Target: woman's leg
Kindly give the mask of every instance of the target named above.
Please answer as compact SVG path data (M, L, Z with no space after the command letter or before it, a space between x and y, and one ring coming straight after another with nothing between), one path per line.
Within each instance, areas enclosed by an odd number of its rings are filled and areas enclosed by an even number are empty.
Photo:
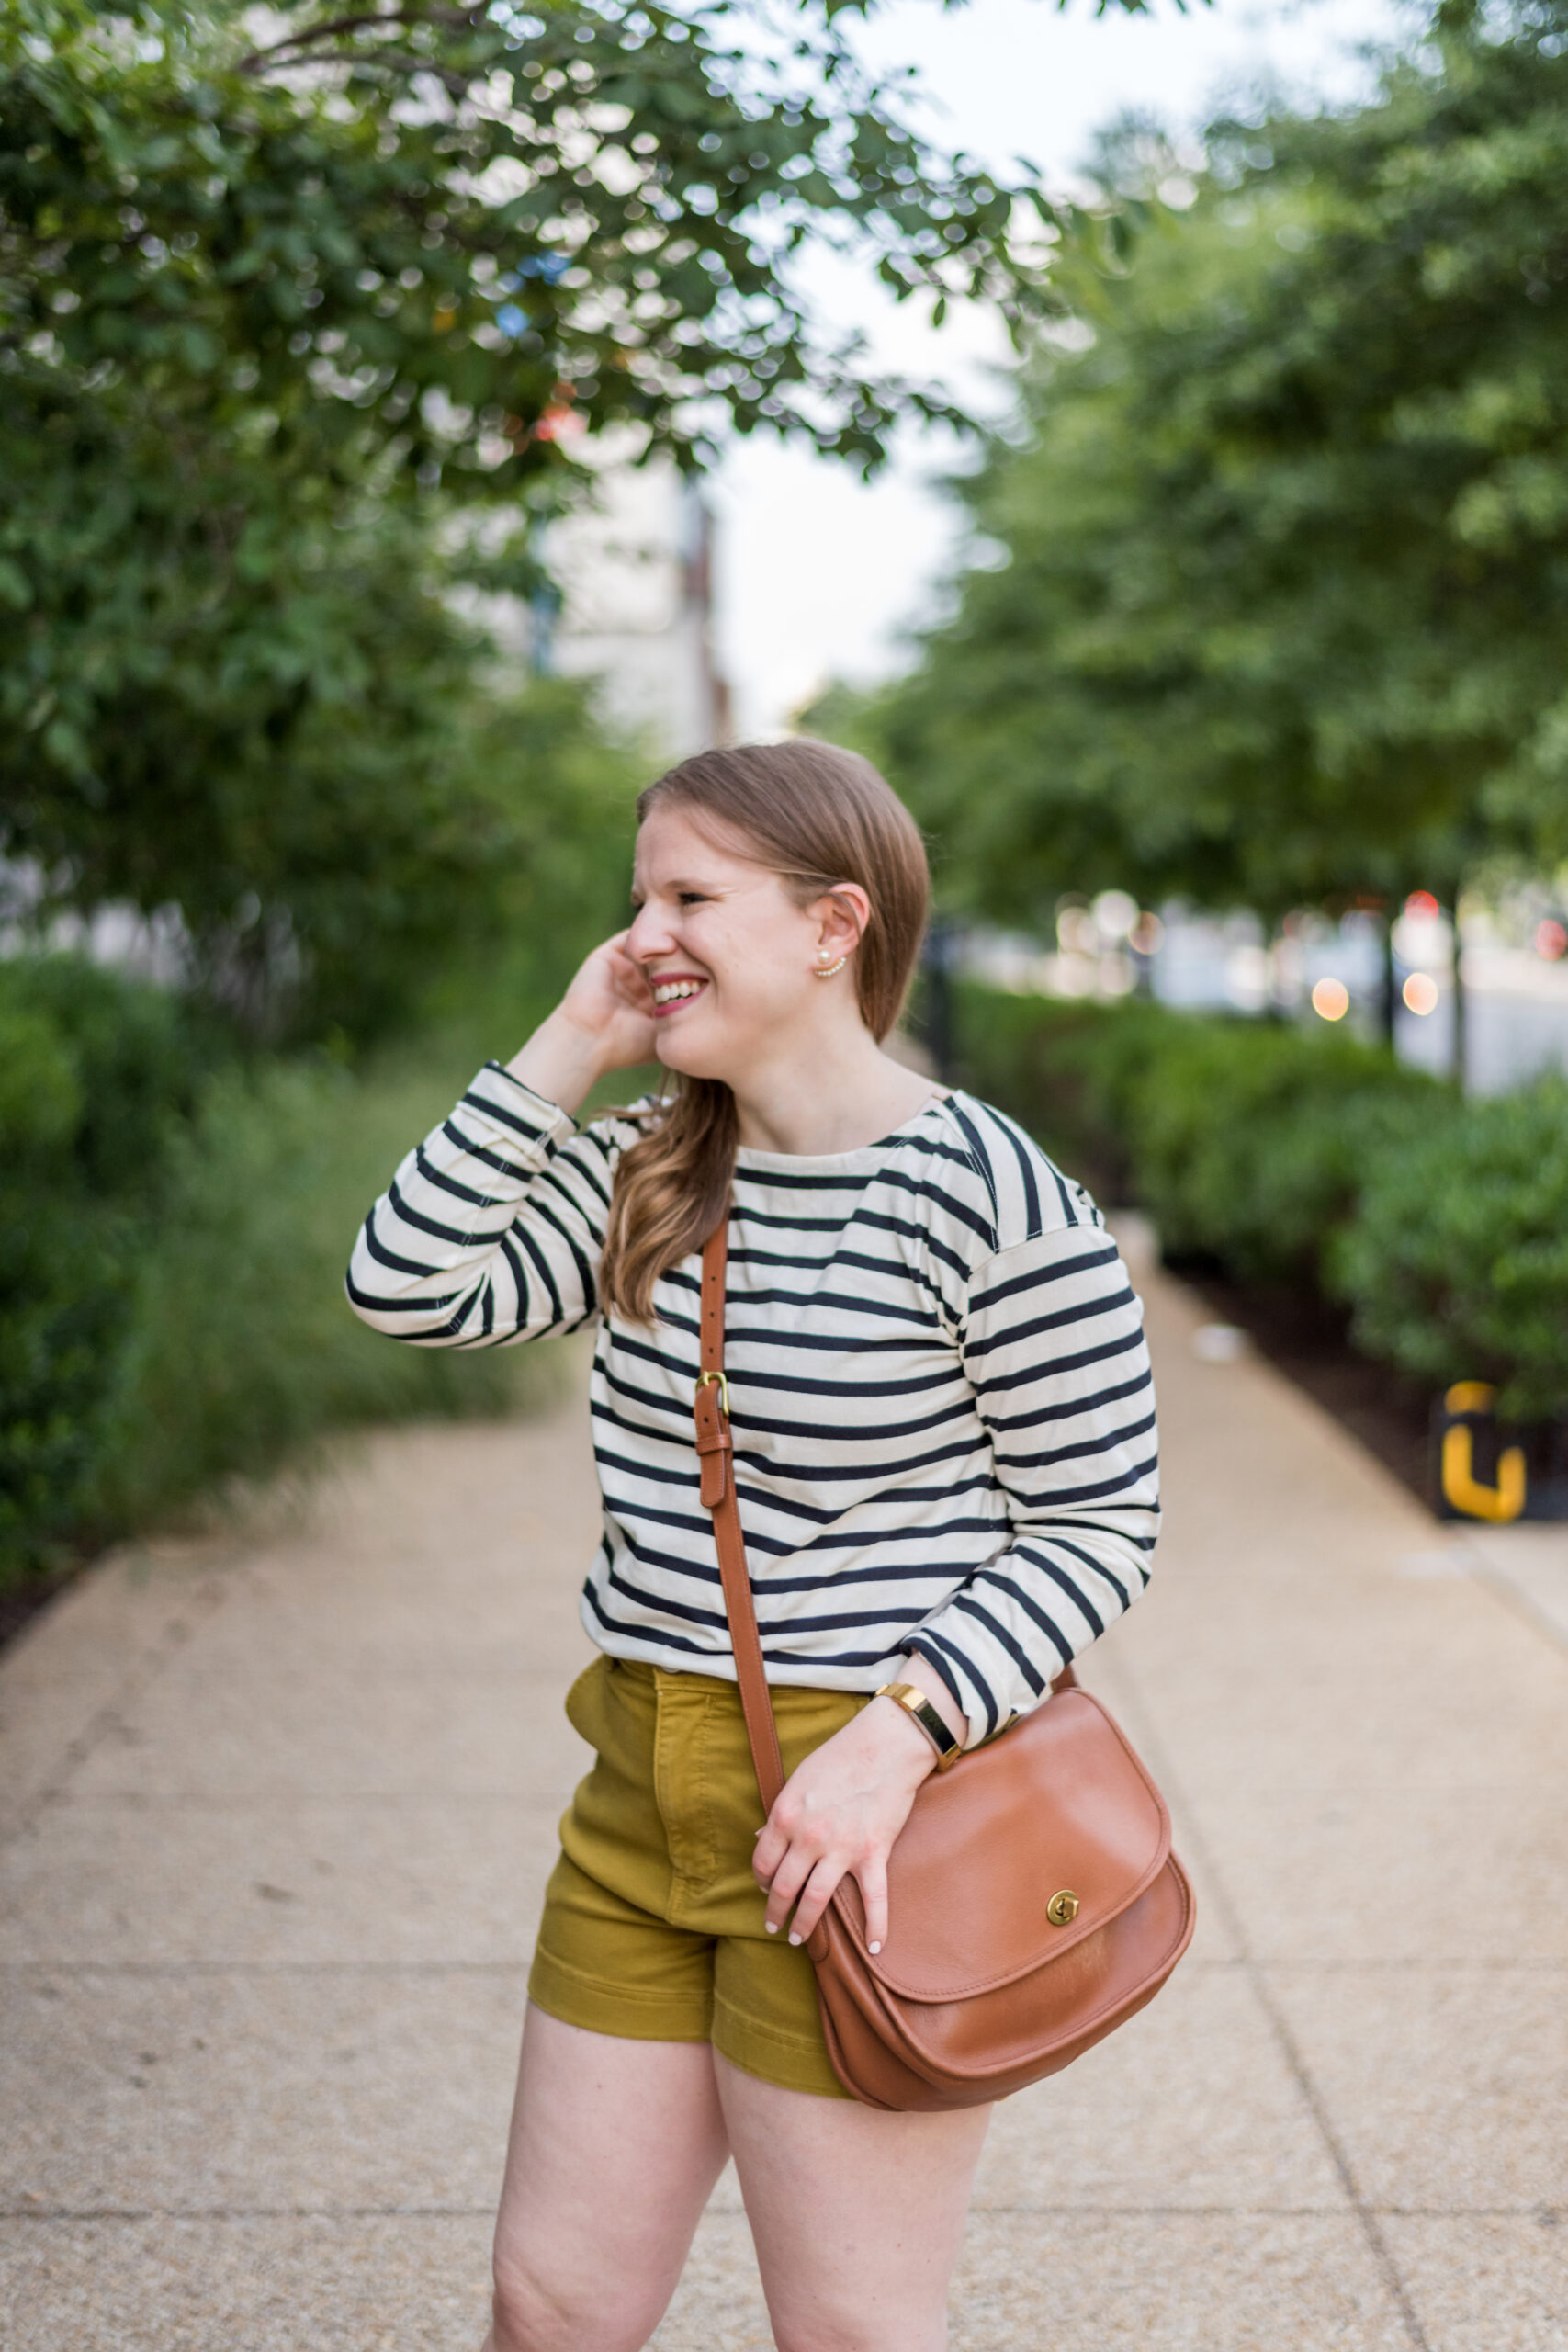
M598 2034L562 2022L529 2004L494 2248L494 2319L484 2352L639 2352L670 2302L705 2200L727 2156L727 2142L709 2044L634 2040Z
M739 2173L779 2352L941 2352L947 2343L947 2294L990 2110L984 2107L944 2115L885 2113L852 2102L785 2089L749 2075L716 2054L715 2064L724 2120Z

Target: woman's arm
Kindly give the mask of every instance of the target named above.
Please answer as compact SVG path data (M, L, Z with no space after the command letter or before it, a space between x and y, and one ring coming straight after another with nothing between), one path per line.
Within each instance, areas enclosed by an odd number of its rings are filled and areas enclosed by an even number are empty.
M991 1255L972 1276L961 1339L962 1357L992 1443L995 1476L1007 1498L1012 1532L1005 1550L970 1577L910 1638L970 1720L973 1741L1041 1702L1056 1674L1101 1634L1145 1588L1158 1524L1157 1450L1153 1385L1140 1307L1113 1240L1096 1219L1034 1237Z
M348 1271L347 1295L362 1320L393 1336L425 1346L482 1346L546 1336L577 1328L597 1312L596 1277L614 1165L605 1139L592 1128L578 1136L570 1114L603 1072L649 1058L652 1050L651 999L641 973L620 950L624 933L592 952L558 1006L509 1065L487 1064L451 1114L403 1162L366 1220Z

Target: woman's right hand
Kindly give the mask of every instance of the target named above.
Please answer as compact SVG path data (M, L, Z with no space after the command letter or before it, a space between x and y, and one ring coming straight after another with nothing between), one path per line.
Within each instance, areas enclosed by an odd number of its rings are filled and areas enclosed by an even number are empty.
M657 1060L659 1052L651 988L641 967L624 950L628 933L625 929L592 950L580 967L558 1005L507 1066L511 1073L541 1095L572 1113L600 1077L612 1070Z
M658 1049L652 989L641 966L626 954L624 944L630 932L625 929L594 949L585 959L566 991L558 1011L598 1042L601 1073L657 1060Z

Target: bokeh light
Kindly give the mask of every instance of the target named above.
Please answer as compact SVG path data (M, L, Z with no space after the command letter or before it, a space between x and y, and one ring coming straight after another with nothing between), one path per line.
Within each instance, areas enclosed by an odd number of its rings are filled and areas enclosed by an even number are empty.
M1349 1009L1350 1000L1348 989L1341 980L1331 977L1325 977L1315 982L1311 994L1311 1001L1314 1011L1325 1021L1336 1022L1343 1018Z
M1402 992L1404 1003L1412 1013L1423 1017L1431 1013L1436 1008L1439 999L1439 989L1434 978L1426 973L1417 971L1410 974L1405 979Z
M1112 888L1102 891L1092 899L1090 910L1100 937L1109 944L1125 941L1137 922L1139 912L1137 900L1125 891Z
M1568 951L1568 928L1559 920L1549 917L1541 921L1537 927L1534 937L1535 949L1545 960L1557 961Z
M1409 895L1404 903L1404 914L1412 919L1430 921L1437 919L1440 912L1439 903L1434 895L1422 889Z

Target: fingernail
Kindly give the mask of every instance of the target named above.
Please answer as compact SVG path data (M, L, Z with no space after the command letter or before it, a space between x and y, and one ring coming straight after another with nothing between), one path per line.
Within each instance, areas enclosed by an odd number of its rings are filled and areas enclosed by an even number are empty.
M792 1931L789 1936L788 1940L792 1946L798 1946L802 1940L800 1935L796 1932Z
M766 1932L772 1936L779 1932L777 1924L768 1920L765 1924Z
M882 1948L880 1941L868 1944L868 1951L873 1955L879 1954Z

